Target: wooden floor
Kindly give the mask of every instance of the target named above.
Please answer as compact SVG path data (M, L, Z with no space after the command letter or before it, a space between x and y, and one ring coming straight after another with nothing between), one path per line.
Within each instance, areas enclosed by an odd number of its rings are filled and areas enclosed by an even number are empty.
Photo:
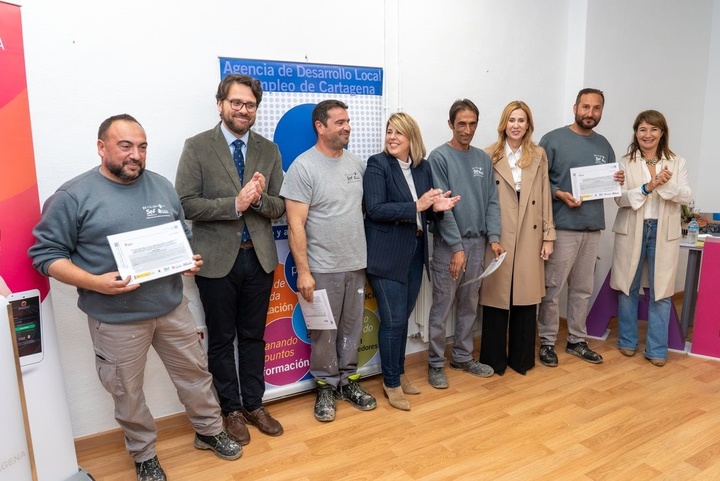
M610 335L606 341L589 339L590 345L605 357L604 364L591 365L558 349L559 367L550 369L539 364L524 377L510 370L504 376L481 379L448 368L449 390L434 390L427 383L425 352L408 357L407 373L423 391L420 396L411 396L412 411L404 412L391 408L382 394L382 379L377 375L362 382L378 399L378 409L364 413L341 401L336 421L322 424L313 419L313 392L268 404L269 411L284 424L285 435L269 438L251 427L252 440L238 461L222 461L210 453L192 448L193 431L183 415L162 420L157 447L159 459L171 481L310 480L615 480L720 480L720 363L671 351L666 367L654 367L639 354L632 358L623 357L616 348L616 324L612 320ZM77 441L79 464L98 481L135 480L133 462L125 452L120 431ZM563 332L557 345L564 347Z

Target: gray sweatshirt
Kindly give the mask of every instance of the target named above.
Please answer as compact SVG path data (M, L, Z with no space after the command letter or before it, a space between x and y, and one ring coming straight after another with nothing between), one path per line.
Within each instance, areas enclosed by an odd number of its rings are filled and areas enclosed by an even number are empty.
M428 157L432 170L434 186L444 191L451 190L453 196L460 195L463 199L450 211L446 212L442 218L435 223L432 233L439 234L454 252L462 250L462 238L487 236L488 242L499 242L501 230L499 205L491 158L482 150L471 146L468 151L459 151L446 143L433 150Z
M553 201L553 213L556 229L578 231L596 231L605 229L604 203L602 199L583 202L580 207L570 208L561 200L554 198L557 190L572 192L570 169L576 167L582 167L615 162L615 154L609 142L601 135L593 132L588 136L580 135L571 130L568 125L554 130L544 135L538 144L546 150L548 161L548 171Z
M117 267L106 236L181 220L189 238L190 232L184 222L184 216L177 193L170 182L159 174L146 170L133 184L120 184L103 177L97 167L63 184L44 204L42 218L33 231L36 241L28 252L36 269L47 276L50 264L60 259L69 259L77 266L95 275L117 271ZM180 275L176 274L145 283L133 291L113 296L78 288L78 307L88 315L102 322L113 323L132 322L158 317L175 309L182 301L183 287Z

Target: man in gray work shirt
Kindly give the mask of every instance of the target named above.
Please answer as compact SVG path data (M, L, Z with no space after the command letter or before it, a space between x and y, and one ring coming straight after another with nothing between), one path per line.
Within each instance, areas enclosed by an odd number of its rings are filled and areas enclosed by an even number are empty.
M505 251L499 243L501 230L499 206L491 159L484 151L470 145L477 127L479 112L472 100L465 99L454 102L450 109L448 124L453 134L452 139L431 152L427 158L432 168L434 186L445 191L451 191L453 196L459 195L464 199L433 226L433 300L429 315L429 330L430 334L428 380L431 386L438 389L448 388L448 382L445 372L446 320L454 302L456 303L454 340L450 367L481 377L493 376L493 368L473 359L473 336L472 329L476 318L481 281L477 280L482 273L486 242L488 242L496 257Z
M36 241L29 251L34 267L44 274L78 288L78 306L86 315L95 354L96 370L103 386L111 395L115 405L115 418L123 431L127 450L134 459L138 481L166 481L166 476L156 456L157 427L145 400L143 389L144 373L149 349L152 345L168 371L195 431L195 448L213 450L218 457L228 460L240 458L242 448L224 432L220 408L212 390L212 378L207 369L207 356L198 339L195 320L188 307L180 274L170 275L140 284L130 284L131 277L120 278L107 236L179 221L189 235L179 197L169 181L156 173L145 170L147 143L145 131L133 117L123 114L108 118L99 127L97 145L102 164L63 184L45 203L41 220L33 231ZM196 266L183 273L192 276L203 262L195 255Z
M575 120L573 124L556 129L544 135L539 143L547 152L549 177L553 199L553 212L557 236L552 254L546 262L545 271L546 294L541 302L538 319L538 330L541 342L539 361L546 366L554 367L558 366L558 358L554 350L559 328L559 296L566 282L568 286L567 316L568 332L566 352L591 363L598 364L603 362L602 356L588 347L585 338L587 334L586 321L589 300L593 292L595 265L599 250L600 231L605 228L603 200L583 201L572 196L570 168L615 162L615 155L609 142L601 135L593 131L601 119L604 105L604 94L600 90L586 88L578 93L573 109ZM622 184L625 174L620 171L615 174L615 180Z

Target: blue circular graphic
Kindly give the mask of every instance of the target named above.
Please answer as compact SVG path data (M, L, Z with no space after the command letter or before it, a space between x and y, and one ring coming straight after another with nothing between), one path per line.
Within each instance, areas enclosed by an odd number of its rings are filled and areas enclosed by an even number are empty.
M289 287L293 290L293 292L297 293L297 270L295 265L294 260L290 252L288 252L284 262L284 270L285 278Z
M298 339L310 345L310 339L300 305L299 303L294 306L292 317L292 328Z
M315 104L302 104L294 107L289 110L281 117L276 126L273 141L278 145L282 158L283 170L287 171L292 162L301 154L315 145L316 141L316 135L312 123L312 114Z

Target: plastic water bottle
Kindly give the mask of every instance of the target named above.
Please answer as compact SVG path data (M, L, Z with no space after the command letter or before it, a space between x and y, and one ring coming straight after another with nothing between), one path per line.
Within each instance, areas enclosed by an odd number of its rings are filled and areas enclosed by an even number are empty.
M687 243L691 245L695 245L697 243L699 231L699 225L694 218L689 222L688 226Z

